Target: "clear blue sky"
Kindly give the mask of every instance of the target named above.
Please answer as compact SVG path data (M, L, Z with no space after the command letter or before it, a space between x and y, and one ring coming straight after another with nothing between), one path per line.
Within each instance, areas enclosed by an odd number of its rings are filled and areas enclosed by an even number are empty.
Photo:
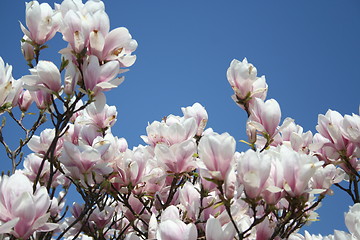
M126 26L139 44L136 54L138 59L126 76L125 82L117 89L108 93L108 104L118 106L118 121L113 130L114 135L127 138L130 147L143 143L139 136L145 134L146 124L171 113L181 115L181 106L189 106L198 101L207 109L209 116L208 126L221 133L228 132L238 140L246 139L245 130L246 114L231 101L232 90L226 79L226 71L233 57L241 60L245 57L257 67L259 75L265 75L269 86L268 98L275 98L281 106L283 118L290 116L306 130L315 131L318 113L324 113L330 108L344 114L358 113L360 99L359 95L360 85L359 73L360 67L360 4L357 0L342 1L336 0L299 1L279 0L239 1L188 0L178 1L161 0L147 1L133 0L129 1L113 0L105 1L112 29L121 26ZM4 60L12 65L14 78L19 78L28 72L26 64L22 57L19 46L19 42L22 36L18 21L24 22L25 0L2 0L0 11L1 30L0 53ZM344 230L343 212L348 210L349 199L343 194L337 193L325 202L324 207L319 211L321 221L313 224L309 229L314 233L330 234L334 228ZM42 58L59 62L60 56L52 54L65 46L59 37L49 42L50 49L45 50ZM240 152L247 147L238 142L237 148Z

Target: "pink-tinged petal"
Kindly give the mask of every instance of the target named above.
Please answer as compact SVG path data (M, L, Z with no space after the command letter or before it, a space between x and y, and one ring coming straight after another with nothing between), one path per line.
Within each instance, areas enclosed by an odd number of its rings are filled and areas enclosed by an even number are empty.
M128 44L131 39L131 35L129 33L128 29L127 29L123 27L119 27L119 28L114 29L108 33L105 39L105 45L103 51L103 57L104 57L108 55L115 55L117 56L122 50L122 48L125 48Z
M90 40L90 51L92 55L96 55L100 60L102 56L101 55L104 47L105 41L105 39L103 35L100 31L95 30L90 33L89 42Z
M87 125L83 126L79 134L80 140L83 141L81 142L90 146L93 145L93 142L96 137L101 136L102 136L101 132L97 131L100 129L96 126L92 125Z
M118 86L117 82L121 82L120 83L123 81L117 81L113 83L114 82L111 81L107 82L102 82L98 83L94 89L96 93L97 96L100 92L97 91L107 91L111 89L116 88Z
M270 99L265 102L265 108L263 118L264 116L263 123L265 128L270 135L273 136L280 122L281 116L281 112L280 107L277 101L273 99Z
M43 215L36 219L32 226L32 229L35 230L42 232L43 232L51 231L55 229L60 225L53 223L47 223L48 219L49 221L50 213L46 213L48 214Z
M155 239L156 237L156 231L158 227L158 225L156 217L154 213L153 213L151 217L149 222L148 233L148 239Z
M167 169L173 172L176 172L175 165L176 165L176 161L175 157L173 153L167 145L163 144L157 144L154 151L155 153L155 155L158 160L160 165L165 165Z
M260 224L256 226L256 240L270 239L272 235L274 230L270 225L269 219L267 218L265 218Z
M202 105L198 103L194 103L193 106L190 106L185 108L181 108L185 118L194 118L196 121L198 127L197 130L196 135L201 136L201 135L205 128L208 120L208 115L205 109Z
M117 60L119 60L121 64L121 67L129 67L133 65L135 63L136 59L136 55L126 55L121 57Z
M119 67L119 62L115 61L111 61L101 66L100 75L101 79L100 82L108 81L112 80L118 75L120 66Z
M103 82L98 84L97 87L101 88L103 91L107 91L113 88L115 88L121 84L124 80L125 79L123 75L122 77L119 78L115 78L107 82Z
M26 24L29 29L29 33L30 32L32 36L36 36L38 31L38 26L39 20L41 17L41 11L40 4L36 1L32 1L26 4Z
M39 22L39 19L37 24L38 24L37 28L38 32L36 38L36 42L40 44L43 43L54 36L58 28L58 26L54 23L52 18L54 13L52 8L51 8L49 4L45 3L41 3L40 6L41 14L41 18Z
M106 104L106 97L104 93L100 92L96 95L96 96L94 104L96 109L97 109L98 112L104 111L103 110Z
M170 125L167 130L168 130L168 134L167 132L168 137L169 138L167 138L170 144L173 144L178 143L184 140L185 140L185 135L186 133L184 127L179 123L175 123L171 125Z
M159 225L157 235L157 239L160 240L188 240L187 236L184 236L186 225L185 223L179 220L175 221L176 220L165 220L167 221L162 221Z
M161 216L161 220L162 222L168 220L173 220L180 219L179 211L177 207L173 205L171 205L165 209Z
M5 202L6 201L2 198L0 201L0 219L3 221L7 221L13 217L11 213L8 210L1 202ZM0 190L2 190L1 188Z
M43 186L39 188L38 188L35 193L34 196L35 210L36 216L37 218L45 214L47 211L50 205L50 200L49 198L47 189Z
M196 224L190 223L188 224L187 224L185 228L184 235L186 240L196 240L198 235L196 226L194 225Z
M9 233L11 232L13 227L19 222L20 218L15 218L7 222L0 225L0 234Z
M100 67L99 62L97 57L93 55L91 55L88 60L86 64L84 64L84 68L83 70L84 74L84 78L85 90L93 90L95 86L99 81L100 75Z
M23 33L30 39L31 37L31 35L29 31L25 28L21 22L20 21L20 26Z
M39 76L35 75L26 75L21 78L21 79L24 83L25 85L24 87L29 90L32 91L38 90L40 88L37 85L40 80Z
M209 171L219 172L221 176L222 180L224 180L228 171L232 164L233 158L235 151L236 143L233 137L231 137L228 133L224 133L220 135L213 134L215 135L206 135L202 137L199 143L198 151L200 158L204 163Z
M357 203L353 205L345 215L345 223L348 229L356 238L360 238L360 203Z
M12 210L13 215L20 218L20 221L15 225L14 230L16 233L16 237L28 238L27 237L29 236L25 236L28 234L29 228L32 224L35 219L35 214L36 214L35 210L33 206L34 204L32 196L28 192L24 192L21 197L16 200L14 204L15 205Z
M86 172L93 167L95 163L101 160L101 159L100 155L98 151L89 146L85 146L85 152L84 150L81 154L81 165L83 166L83 170Z
M270 158L267 153L254 152L253 150L248 150L239 158L238 163L238 169L237 167L239 182L244 185L246 195L251 198L255 198L259 196L264 189L266 181L270 173L271 167L271 163Z
M59 226L59 224L53 223L45 223L45 224L38 228L36 230L40 232L47 232L56 230Z
M193 154L196 153L196 146L195 142L190 139L179 144L173 149L175 147L173 146L170 147L174 150L175 150L176 162L177 160L176 168L178 173L183 172L189 171L193 170L193 166L196 164L192 162L193 158ZM187 169L190 167L192 169Z
M255 98L253 102L250 105L250 110L251 114L249 120L252 121L256 122L262 125L267 133L272 137L277 133L277 128L280 122L281 116L281 112L280 107L276 100L272 99L270 99L265 102L261 99L259 98Z
M60 91L61 87L61 84L60 73L58 69L55 65L55 64L49 61L39 61L39 62L36 68L37 70L38 75L45 86L46 87L50 90L56 92Z
M222 229L219 220L215 218L211 217L207 220L206 227L206 239L209 240L222 240Z
M234 90L237 96L241 99L245 99L246 95L251 92L251 88L253 83L256 79L257 71L255 67L251 64L248 63L246 58L241 62L235 59L231 62L230 66L227 71L227 77L230 84Z
M214 155L212 150L210 147L210 141L209 137L204 136L200 141L198 146L198 150L200 158L204 163L208 170L209 169L211 171L215 171L217 168L217 163L214 159Z

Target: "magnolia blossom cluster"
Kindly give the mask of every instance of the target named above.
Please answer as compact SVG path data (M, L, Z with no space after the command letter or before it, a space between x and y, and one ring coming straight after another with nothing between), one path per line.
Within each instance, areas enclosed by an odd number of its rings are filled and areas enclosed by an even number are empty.
M325 197L332 194L334 185L346 190L340 183L347 180L350 187L347 192L355 203L360 201L357 185L360 179L358 162L360 155L360 116L356 114L343 116L337 112L329 110L325 115L319 115L317 133L306 132L290 118L285 118L281 124L281 108L275 99L266 99L268 87L264 76L258 78L256 68L245 59L232 61L227 71L227 78L234 92L233 100L248 114L246 126L249 150L237 152L237 140L228 133L218 133L207 127L208 113L199 102L182 109L182 116L169 115L160 120L148 124L142 145L130 148L125 139L113 135L112 130L117 118L117 107L107 105L104 92L117 87L124 79L118 76L135 62L135 56L130 54L138 47L126 28L111 29L103 1L90 0L83 4L81 0L66 0L52 8L47 4L33 1L26 4L26 26L20 24L24 35L21 47L31 73L17 80L13 79L10 66L0 60L0 112L9 114L15 119L13 111L18 106L22 113L17 123L25 130L22 120L33 101L40 111L39 118L20 143L20 150L26 144L32 152L24 158L22 169L16 169L16 162L13 158L13 175L0 177L0 239L117 239L136 240L140 239L179 240L206 239L210 240L253 239L359 239L360 204L354 204L344 218L349 232L335 231L333 235L326 236L297 233L302 226L318 218L316 211ZM52 62L39 59L39 53L58 31L69 45L60 51L63 60L59 68ZM75 189L81 200L70 205L66 200L70 188ZM46 114L51 119L53 126L35 134ZM7 149L8 155L15 156L18 152Z
M137 48L137 43L131 36L128 30L123 27L117 28L110 31L110 23L109 18L105 11L105 7L103 1L88 1L84 4L80 1L65 0L60 4L55 4L54 10L46 3L40 3L33 1L26 4L26 27L21 22L21 28L24 34L21 46L23 54L31 69L30 74L22 77L18 80L13 79L11 66L5 64L0 58L0 102L1 112L9 108L19 106L22 111L27 111L33 100L39 109L47 109L52 103L52 94L56 97L64 93L70 98L75 95L77 87L94 99L98 94L103 98L102 92L115 88L123 81L123 77L117 76L125 71L124 67L129 67L135 63L136 56L130 54ZM58 32L60 33L69 46L61 51L63 61L60 69L52 62L44 60L39 60L39 52L46 47L46 43ZM61 71L65 68L67 77L61 80Z

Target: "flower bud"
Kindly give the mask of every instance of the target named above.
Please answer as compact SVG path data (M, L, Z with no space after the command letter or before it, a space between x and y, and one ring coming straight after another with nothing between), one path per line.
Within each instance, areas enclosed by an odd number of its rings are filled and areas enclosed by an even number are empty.
M22 53L24 57L27 62L31 62L34 58L35 53L34 52L34 47L29 43L26 41L32 41L25 35L24 34L23 41L21 41L21 47Z
M20 92L20 96L18 100L18 104L22 112L26 112L32 103L33 101L32 97L29 91L27 90Z

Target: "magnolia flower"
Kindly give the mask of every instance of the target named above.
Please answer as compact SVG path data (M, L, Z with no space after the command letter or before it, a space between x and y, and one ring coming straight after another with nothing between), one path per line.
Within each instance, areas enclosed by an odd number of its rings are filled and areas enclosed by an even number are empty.
M84 4L80 2L65 1L58 7L63 17L63 20L61 28L65 41L69 42L69 48L61 51L63 53L69 53L73 51L76 53L80 53L86 48L88 53L97 57L102 62L117 61L121 67L128 67L134 64L136 57L130 54L136 50L138 44L132 37L127 29L123 27L117 28L109 32L110 26L109 16L104 12L104 3L101 1L89 1Z
M274 204L278 203L285 194L284 189L283 191L284 184L284 180L283 176L284 174L284 170L282 165L280 161L278 152L270 150L266 152L268 153L266 154L271 155L271 168L269 176L267 180L266 181L266 188L262 193L262 195L266 203L276 205Z
M325 145L334 148L334 151L339 152L337 151L347 150L349 142L348 141L343 135L341 129L342 123L344 118L343 117L340 113L336 112L337 111L328 110L326 114L325 115L319 114L318 119L318 125L316 126L316 130L324 137L330 141L330 143ZM352 154L353 148L352 151L347 151L346 155L349 156ZM334 154L335 159L336 158L338 154Z
M32 97L29 91L27 90L23 91L21 91L18 101L18 104L21 111L26 112L32 103L33 101Z
M31 181L35 181L43 161L43 158L38 155L39 154L32 153L25 157L24 164L24 170L22 170L22 173L28 177ZM45 161L43 164L41 172L39 176L39 182L43 185L47 184L50 179L50 165L49 161ZM70 180L66 178L63 174L56 170L55 174L53 174L52 178L52 182L51 186L56 187L61 184L61 185L65 186L69 185Z
M313 177L317 169L323 165L324 161L319 161L317 157L297 152L285 146L280 146L279 150L280 156L280 160L283 167L285 183L284 188L287 193L292 196L299 196L304 193L309 191L311 177Z
M256 239L270 239L274 231L274 225L272 225L268 218L265 218L260 224L256 226Z
M160 165L164 166L164 169L171 172L176 173L189 172L193 170L196 165L193 156L194 153L196 153L196 143L190 139L183 142L168 146L164 144L157 144L155 148L155 155L158 160Z
M172 205L165 209L161 216L161 222L159 223L156 235L156 239L161 240L197 240L197 231L195 225L191 223L187 224L180 220L179 210L174 206Z
M179 192L179 200L180 204L179 208L186 212L186 216L188 219L192 219L194 221L198 220L197 219L200 208L200 199L199 186L195 187L192 183L188 182L186 182Z
M194 137L197 130L197 126L196 122L194 118L182 118L175 116L171 115L167 117L161 122L155 121L147 126L146 131L148 136L142 136L142 138L148 145L154 146L159 143L164 143L168 145L172 145L174 144L183 142Z
M42 90L39 90L35 91L30 91L30 94L35 103L38 108L38 109L42 110L47 109L47 108L52 102L52 98L50 93L46 91Z
M108 33L104 34L97 30L92 31L90 34L90 40L89 49L90 53L97 56L101 61L118 60L122 67L129 67L134 64L137 57L129 54L136 50L138 44L132 37L127 29L123 27L120 27L115 29Z
M259 131L263 133L268 133L269 137L273 137L277 132L277 128L280 122L281 116L281 112L280 107L276 100L272 99L268 100L265 102L259 98L255 98L254 102L250 106L250 115L249 120L252 125Z
M205 165L207 169L210 173L215 179L224 180L233 162L233 157L235 153L235 149L236 143L233 137L226 133L220 135L216 134L210 135L206 135L202 137L199 143L198 150L199 156L202 161Z
M265 81L265 76L257 77L257 70L252 64L248 63L246 57L242 62L235 59L231 62L230 66L227 71L227 77L229 82L235 93L233 97L234 101L238 103L242 107L250 102L252 102L255 97L259 98L263 100L266 98L267 90L268 87Z
M64 91L68 96L72 96L74 93L75 88L77 84L80 80L81 76L79 69L71 62L69 61L68 65L66 68L64 83Z
M352 142L356 143L359 148L360 146L360 116L356 114L352 114L351 116L349 115L345 115L341 126L341 131L344 137Z
M152 158L152 156L149 152L147 148L140 146L132 150L127 149L126 151L119 154L114 161L114 169L118 174L113 180L115 185L119 188L130 184L135 187L141 181L143 177L145 172L145 168L148 160Z
M114 216L115 208L112 206L108 206L106 205L103 210L100 210L99 207L96 207L95 209L91 214L88 220L89 222L90 227L96 229L102 229L111 221L113 216Z
M33 194L33 185L27 177L20 173L16 173L9 177L5 175L0 178L0 221L8 225L5 229L0 230L3 233L9 233L13 235L17 238L26 239L30 237L35 231L44 232L52 231L58 227L58 224L51 223L47 223L50 213L47 212L50 206L50 199L47 191L45 187L40 187Z
M34 135L30 140L27 145L33 152L43 155L45 155L51 144L55 136L55 129L46 129L41 132L39 136ZM60 155L61 149L63 144L63 140L64 139L60 138L57 143L54 153L56 156Z
M9 104L8 108L9 107L17 105L17 101L22 89L23 84L21 80L15 80L12 75L12 66L4 63L3 59L0 57L0 113L2 113L2 109L1 109L4 105Z
M112 168L107 165L109 164L101 160L101 153L96 149L92 147L87 145L77 146L69 142L65 142L64 145L63 150L59 159L64 165L69 172L69 173L74 179L78 179L82 181L85 185L89 184L90 185L94 184L94 182L100 182L103 178L104 175L108 175L112 172Z
M266 186L265 184L269 176L271 168L271 159L270 155L266 152L261 153L252 151L254 150L249 149L239 158L237 168L238 177L240 183L244 185L246 195L250 198L255 198L259 196Z
M337 168L332 164L328 164L328 165L318 168L315 173L311 179L312 188L315 189L323 190L324 191L328 190L330 194L332 191L330 188L333 184L341 182L344 178L345 177L345 173L341 168Z
M92 103L82 112L83 114L76 119L76 124L89 125L91 125L95 127L99 130L104 131L108 129L114 125L117 119L117 111L115 106L108 106L107 104L98 102L96 105L96 103Z
M31 69L30 68L31 75L27 75L22 77L21 80L25 83L24 87L31 91L42 90L43 90L49 93L54 93L52 92L58 93L61 89L61 81L59 69L55 66L55 64L49 61L39 61L39 62L35 68Z
M28 41L31 41L31 39L25 35L24 34L23 40L21 42L21 49L24 57L27 62L31 62L34 58L35 55L34 48Z
M21 28L24 34L36 44L41 45L52 38L55 34L59 28L59 17L57 13L46 3L39 4L38 1L32 1L26 4L26 26L28 27L28 31L21 23Z
M205 109L202 105L198 103L194 103L193 106L190 106L185 108L181 108L182 111L184 115L184 118L195 118L196 122L198 127L196 133L197 136L201 136L206 126L208 119L208 115Z
M92 55L84 62L83 68L83 78L85 90L94 92L95 95L103 91L107 91L113 88L115 88L123 82L124 78L125 77L117 78L117 76L120 72L119 68L120 66L117 61L110 61L102 65L99 64L99 60L96 56Z

